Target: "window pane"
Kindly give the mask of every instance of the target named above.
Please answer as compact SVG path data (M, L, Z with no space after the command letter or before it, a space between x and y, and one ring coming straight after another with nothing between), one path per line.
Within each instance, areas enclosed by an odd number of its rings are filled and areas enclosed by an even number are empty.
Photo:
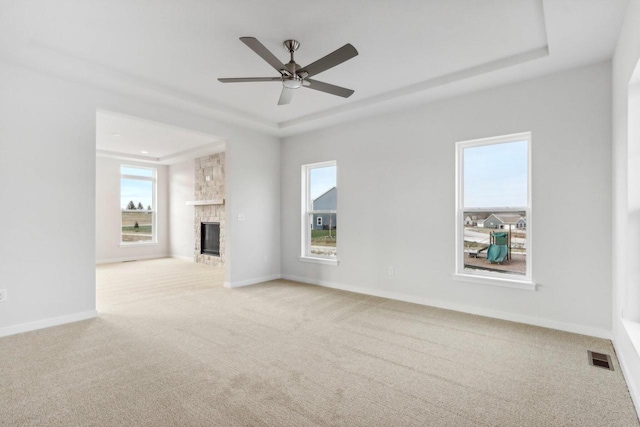
M149 177L149 178L153 177L153 169L144 168L140 168L125 166L121 166L121 174L124 175L131 175L143 177Z
M520 141L507 143L494 144L476 147L464 148L464 175L463 179L464 185L464 208L503 207L522 207L527 206L527 182L528 176L527 169L528 165L527 158L528 154L527 141Z
M309 170L309 204L312 210L321 211L336 211L337 207L336 166L317 167ZM309 241L310 245L308 252L313 255L318 255L336 257L336 218L338 216L334 213L316 213L314 214L309 214L310 231Z
M464 241L464 270L476 271L480 270L500 273L526 275L527 252L526 243L527 232L526 221L526 211L512 211L508 212L464 212L463 217Z
M153 183L150 181L143 181L132 179L121 179L121 201L122 223L122 242L153 241L153 232L152 228L153 224Z
M330 214L310 214L310 224L312 225L310 228L310 253L314 255L332 256L336 256L337 228L337 214L332 213Z
M324 194L336 186L336 166L329 166L327 167L319 167L311 169L309 173L309 184L310 186L309 191L310 199L313 201L319 198ZM335 210L335 200L332 208L317 207L314 205L313 209L318 210L324 209L327 210Z

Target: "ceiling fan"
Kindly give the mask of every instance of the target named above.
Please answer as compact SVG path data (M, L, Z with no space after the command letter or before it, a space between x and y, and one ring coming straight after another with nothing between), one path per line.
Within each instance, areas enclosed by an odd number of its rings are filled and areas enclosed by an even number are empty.
M283 44L290 54L290 62L284 64L267 49L263 44L253 37L243 37L239 39L280 73L280 77L218 78L221 83L262 82L281 81L283 86L278 105L290 104L295 89L304 87L347 98L353 94L353 90L311 79L311 77L338 65L358 55L357 51L351 44L347 44L322 58L304 67L300 67L294 60L294 52L299 48L300 44L297 40L286 40Z

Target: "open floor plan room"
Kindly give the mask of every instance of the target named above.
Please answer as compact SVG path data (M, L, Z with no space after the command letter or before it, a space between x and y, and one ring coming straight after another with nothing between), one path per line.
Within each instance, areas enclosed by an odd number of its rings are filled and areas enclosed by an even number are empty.
M640 426L640 0L520 0L286 1L1 0L0 13L0 425L15 426L569 426Z

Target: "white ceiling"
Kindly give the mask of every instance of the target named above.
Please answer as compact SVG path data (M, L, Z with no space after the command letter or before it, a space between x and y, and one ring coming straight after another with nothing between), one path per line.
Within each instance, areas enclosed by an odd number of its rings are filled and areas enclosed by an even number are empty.
M153 1L131 0L0 0L0 58L55 72L90 83L103 84L109 80L112 89L147 96L151 92L203 107L213 116L283 136L436 99L563 70L611 58L628 0L405 0L393 3L387 0L298 0L294 3L280 0ZM254 36L284 62L288 59L281 42L292 37L302 43L295 60L303 67L349 42L355 46L360 55L313 78L356 90L348 100L308 89L298 89L291 104L279 107L280 82L229 84L218 83L217 77L278 76L268 64L237 39L242 36Z
M132 159L140 161L164 164L169 164L224 151L225 142L216 137L202 133L112 112L104 111L97 111L96 116L96 150L98 155L110 157Z

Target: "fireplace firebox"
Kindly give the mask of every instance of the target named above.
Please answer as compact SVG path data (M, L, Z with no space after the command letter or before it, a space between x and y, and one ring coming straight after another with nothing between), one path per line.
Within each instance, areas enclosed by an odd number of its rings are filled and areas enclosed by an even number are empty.
M201 222L201 254L204 254L216 256L220 256L220 222Z

